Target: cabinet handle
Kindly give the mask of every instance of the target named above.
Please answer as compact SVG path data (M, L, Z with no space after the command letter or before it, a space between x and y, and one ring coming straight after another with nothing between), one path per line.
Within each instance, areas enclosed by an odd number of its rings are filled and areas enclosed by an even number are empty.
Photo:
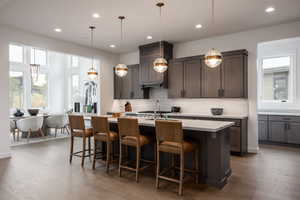
M291 120L291 118L283 118L283 120Z

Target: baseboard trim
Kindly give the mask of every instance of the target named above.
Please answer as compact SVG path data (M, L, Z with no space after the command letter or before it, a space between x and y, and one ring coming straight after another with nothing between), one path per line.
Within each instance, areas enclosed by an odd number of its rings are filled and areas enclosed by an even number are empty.
M10 158L11 157L11 153L9 152L5 153L0 153L0 159Z
M257 148L253 147L255 148L248 147L248 153L258 153L259 151L259 147L255 147Z

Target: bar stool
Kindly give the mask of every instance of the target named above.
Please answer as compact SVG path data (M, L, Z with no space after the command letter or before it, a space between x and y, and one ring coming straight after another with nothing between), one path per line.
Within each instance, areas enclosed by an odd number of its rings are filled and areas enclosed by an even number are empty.
M70 163L72 163L72 157L74 156L81 157L82 159L81 166L84 167L84 163L85 157L87 157L91 158L91 138L93 134L93 132L92 128L85 128L84 117L81 115L69 115L69 124L71 132L71 139L70 158ZM77 137L82 138L83 142L82 151L74 152L73 153L74 143L74 138ZM88 149L86 149L86 139L88 139ZM88 155L85 154L86 151L88 151Z
M199 165L198 156L199 152L198 148L196 144L192 142L184 141L183 137L182 122L178 121L160 120L156 120L155 123L156 130L157 150L157 157L156 180L156 188L159 189L159 180L161 179L177 183L179 184L179 195L182 195L183 191L183 187L184 171L187 171L195 174L196 183L198 183L199 169ZM180 155L180 176L179 180L174 178L166 177L168 176L163 176L167 171L160 172L160 152L164 152L173 154L172 157L172 168L175 168L174 163L174 155ZM185 153L189 152L194 152L194 170L189 170L184 168Z
M109 130L109 126L108 117L96 116L91 118L92 127L93 127L94 144L94 148L93 165L93 170L95 170L95 163L98 155L100 154L102 159L105 155L105 152L99 151L101 152L97 152L97 142L105 142L106 144L106 162L105 160L106 166L106 171L108 174L109 170L109 165L113 162L118 161L110 158L114 156L115 155L111 154L112 147L113 148L112 144L113 142L118 140L118 134Z
M126 169L130 171L134 171L136 174L136 182L140 181L139 180L139 172L151 166L151 165L155 164L155 161L152 161L141 159L141 148L145 145L150 143L150 138L146 136L140 134L138 122L139 121L135 118L118 118L119 140L120 145L119 162L119 175L121 178L121 173L122 169ZM123 154L122 149L122 145L126 145L126 149L128 146L135 147L136 149L136 164L135 168L125 165L122 164L122 158ZM141 162L142 161L149 164L142 167L140 166ZM128 160L127 160L125 164L128 164Z

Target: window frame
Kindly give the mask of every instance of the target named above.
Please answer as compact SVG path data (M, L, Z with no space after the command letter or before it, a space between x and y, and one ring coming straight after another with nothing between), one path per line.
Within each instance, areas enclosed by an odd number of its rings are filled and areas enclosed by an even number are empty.
M297 89L296 78L296 70L297 54L295 53L283 53L279 54L275 54L270 56L262 56L258 58L258 101L262 104L267 104L276 106L285 105L291 105L296 103L296 93ZM288 93L288 99L287 101L277 100L264 100L263 97L264 80L263 79L264 74L263 67L263 60L268 59L276 58L280 58L281 57L290 57L290 63L289 70L290 76L289 74Z

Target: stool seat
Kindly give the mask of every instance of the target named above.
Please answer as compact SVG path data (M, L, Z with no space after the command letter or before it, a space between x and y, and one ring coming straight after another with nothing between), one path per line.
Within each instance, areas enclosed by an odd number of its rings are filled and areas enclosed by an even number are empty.
M73 136L76 137L81 137L86 136L84 137L89 137L93 136L93 130L92 128L88 128L84 130L73 130Z
M109 133L103 133L105 132L99 133L94 133L94 136L95 140L104 141L105 141L106 143L107 139L111 141L115 141L118 140L118 133L110 131ZM106 137L108 136L109 138Z
M127 146L132 146L136 147L138 144L138 138L140 141L140 146L142 146L146 144L149 144L150 143L150 139L146 136L142 135L137 135L139 136L126 136L122 138L122 144L129 145Z
M182 143L176 142L166 141L164 141L160 143L160 151L170 153L180 154L181 152L181 144L184 152L186 153L194 151L197 147L197 144L194 143L189 141L183 141Z

